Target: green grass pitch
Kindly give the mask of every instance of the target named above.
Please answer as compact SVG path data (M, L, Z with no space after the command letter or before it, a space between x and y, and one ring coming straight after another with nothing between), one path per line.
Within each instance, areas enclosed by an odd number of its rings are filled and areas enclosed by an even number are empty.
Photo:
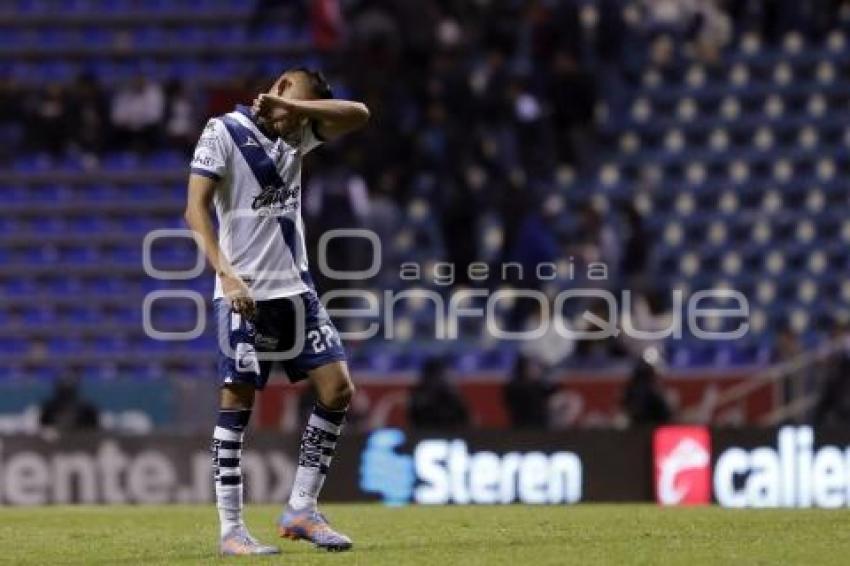
M554 564L686 564L765 564L850 564L850 511L800 510L758 510L736 511L717 508L663 509L648 505L522 506L466 507L417 507L387 508L376 505L328 505L323 508L338 528L351 535L356 545L350 553L334 554L316 551L307 543L276 539L273 524L278 508L270 506L249 506L246 519L254 535L266 542L278 542L284 553L276 557L218 559L216 552L217 517L213 506L161 506L0 508L0 564L205 564L221 562L314 565L322 564L403 565L506 564L512 566Z

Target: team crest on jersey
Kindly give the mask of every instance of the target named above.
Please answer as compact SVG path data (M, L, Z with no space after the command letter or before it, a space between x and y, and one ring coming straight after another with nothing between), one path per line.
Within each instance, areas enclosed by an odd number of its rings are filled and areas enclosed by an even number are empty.
M285 211L294 209L297 204L297 200L300 189L300 185L295 185L291 187L277 187L269 185L262 189L260 193L253 198L252 207L255 210L276 211Z

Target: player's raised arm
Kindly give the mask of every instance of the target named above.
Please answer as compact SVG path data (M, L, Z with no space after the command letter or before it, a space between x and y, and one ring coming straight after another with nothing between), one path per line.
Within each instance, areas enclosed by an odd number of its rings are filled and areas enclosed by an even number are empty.
M307 118L315 122L317 134L326 140L331 140L363 127L369 119L370 114L366 105L361 102L335 99L298 100L267 93L260 95L254 103L254 109L260 116L270 116L276 112L286 112L278 118L272 118L273 121L280 119L286 119L288 115Z

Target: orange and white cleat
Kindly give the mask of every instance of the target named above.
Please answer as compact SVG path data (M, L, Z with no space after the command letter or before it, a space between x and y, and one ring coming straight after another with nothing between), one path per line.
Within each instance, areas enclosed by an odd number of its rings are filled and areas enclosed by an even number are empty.
M276 547L262 544L258 540L251 536L245 527L238 527L233 529L220 540L220 552L221 556L258 555L270 555L279 554L280 550Z
M317 548L329 551L346 551L351 549L353 544L350 538L332 529L323 514L312 508L296 511L292 510L287 507L278 522L278 532L281 537L293 540L306 540L312 542Z

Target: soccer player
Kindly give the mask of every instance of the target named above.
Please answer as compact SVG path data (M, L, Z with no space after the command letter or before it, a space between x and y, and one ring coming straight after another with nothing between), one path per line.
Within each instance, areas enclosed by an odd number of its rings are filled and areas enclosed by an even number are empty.
M217 276L214 304L218 326L219 353L218 372L221 382L220 409L212 443L216 498L220 521L220 551L222 555L276 554L278 548L262 544L249 534L242 517L243 502L240 460L245 428L249 421L256 391L263 389L276 356L292 382L309 378L317 393L317 402L303 432L297 469L289 500L278 521L278 533L285 538L307 540L326 550L348 550L353 544L348 537L333 530L317 508L317 500L329 468L354 388L350 377L340 337L319 300L308 271L301 207L301 168L303 156L324 142L364 126L370 115L363 103L333 99L330 87L320 73L300 67L283 73L267 93L258 96L252 107L238 106L234 112L209 120L199 139L192 161L185 218ZM210 212L213 203L220 223L217 236Z

